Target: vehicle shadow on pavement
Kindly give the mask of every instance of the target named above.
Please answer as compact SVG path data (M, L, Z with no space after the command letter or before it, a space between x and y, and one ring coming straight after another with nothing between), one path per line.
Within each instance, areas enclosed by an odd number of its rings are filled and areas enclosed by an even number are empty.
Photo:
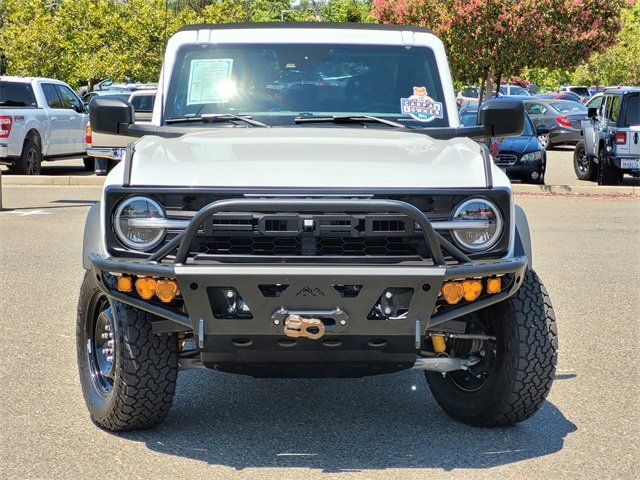
M257 379L207 371L181 372L171 412L162 425L153 430L118 435L122 438L143 442L153 451L235 468L288 467L320 469L326 472L336 472L394 468L439 468L447 471L459 468L487 468L551 454L561 449L566 436L578 429L549 401L534 417L514 427L495 429L474 428L452 420L440 409L429 392L423 375L413 371L362 379Z

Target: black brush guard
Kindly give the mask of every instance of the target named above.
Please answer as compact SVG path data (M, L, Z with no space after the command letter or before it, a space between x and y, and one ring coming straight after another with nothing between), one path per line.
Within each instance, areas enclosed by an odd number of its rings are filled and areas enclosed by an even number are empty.
M394 200L343 199L234 199L214 202L201 209L193 218L185 230L144 261L105 258L92 254L90 260L101 289L112 298L157 315L193 331L202 364L223 370L262 376L306 376L313 375L348 376L388 372L410 367L414 362L427 329L508 298L520 286L527 263L525 255L503 260L473 261L435 231L425 214L411 204ZM252 263L230 264L194 261L190 254L192 244L203 221L213 214L224 212L318 212L330 213L351 212L391 213L407 215L419 226L429 249L429 257L416 262L387 265L361 263L308 265L304 264ZM506 291L472 302L465 302L439 313L433 313L444 280L514 273L514 280ZM175 278L178 282L187 313L117 291L113 277L104 272ZM387 288L413 289L413 294L408 311L400 318L384 320L367 319L370 311ZM328 319L325 335L320 340L298 339L292 341L284 335L282 317L292 313ZM215 318L212 309L211 288L233 287L248 305L252 318ZM266 296L259 287L266 285L288 285L279 296ZM362 287L355 297L342 296L338 285L358 285Z

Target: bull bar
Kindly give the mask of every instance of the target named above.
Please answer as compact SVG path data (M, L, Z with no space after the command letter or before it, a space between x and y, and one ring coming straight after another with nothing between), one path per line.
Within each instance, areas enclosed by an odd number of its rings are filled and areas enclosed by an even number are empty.
M494 260L473 260L436 231L425 214L413 205L399 200L355 199L293 199L235 199L216 201L205 206L195 214L185 230L172 239L145 260L105 257L92 253L89 259L100 289L112 298L191 329L197 333L204 317L211 317L211 310L200 292L199 297L187 287L197 281L212 285L225 285L235 282L254 285L262 279L278 283L278 278L285 278L289 284L302 285L321 278L327 278L327 284L354 281L359 278L369 281L377 288L383 288L386 279L394 279L396 285L414 287L418 298L412 304L405 327L413 329L417 319L422 319L422 334L429 328L504 300L513 294L520 286L528 261L523 251L510 258ZM404 214L419 226L431 256L407 265L348 264L348 269L334 265L311 266L284 264L201 264L189 260L191 246L203 221L216 213L243 212L264 212L370 212ZM156 277L170 277L178 280L188 314L117 291L114 284L104 280L104 272ZM441 285L445 280L514 273L514 280L509 288L492 296L432 314ZM321 308L330 299L303 301L306 308ZM340 299L347 311L349 302L354 307L359 299ZM456 263L446 261L443 251L447 253ZM167 258L176 250L173 260ZM273 312L265 310L268 319ZM267 302L267 309L276 304ZM432 288L422 288L428 282ZM365 310L354 308L361 314ZM354 319L359 316L349 312Z

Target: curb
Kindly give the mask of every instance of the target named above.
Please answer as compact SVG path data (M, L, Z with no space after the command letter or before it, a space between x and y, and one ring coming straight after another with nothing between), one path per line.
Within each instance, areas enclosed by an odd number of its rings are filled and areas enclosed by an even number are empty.
M577 195L608 195L631 196L640 196L640 186L607 186L585 185L544 185L512 184L513 193ZM57 176L49 176L3 175L1 180L4 185L37 186L102 186L106 177L99 177L94 175L80 176L63 175Z
M73 176L67 175L53 176L37 175L39 176L16 175L3 175L1 180L4 185L37 186L102 186L106 177L90 176Z
M572 185L534 185L512 184L513 193L555 194L566 195L606 195L629 196L640 196L640 186L622 186Z

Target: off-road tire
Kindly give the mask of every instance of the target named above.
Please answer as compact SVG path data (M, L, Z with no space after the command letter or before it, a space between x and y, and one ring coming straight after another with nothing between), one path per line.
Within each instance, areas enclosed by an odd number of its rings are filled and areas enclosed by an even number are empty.
M509 299L482 310L479 314L492 323L495 331L497 352L492 369L486 382L478 391L465 391L453 382L449 374L444 376L437 372L425 372L430 389L436 400L446 413L459 421L476 426L487 427L509 426L527 419L541 407L552 385L557 361L557 330L553 309L546 290L535 272L528 270L519 290Z
M93 157L84 157L83 160L84 166L86 170L90 172L94 172L95 166L95 161Z
M95 275L89 270L85 275L80 294L77 316L77 356L80 379L84 396L93 422L103 428L113 431L123 431L150 428L161 422L169 411L175 389L178 368L177 341L175 335L153 335L151 325L152 315L115 301L110 302L114 317L115 330L114 334L115 346L113 384L111 390L106 393L100 390L92 377L87 345L90 327L92 306L96 299L104 295L98 288Z
M580 140L575 146L573 158L574 168L577 179L585 181L596 181L598 174L598 165L594 162L593 158L589 158L586 152L584 140Z
M32 139L26 139L23 145L21 156L14 161L12 169L14 173L21 175L39 175L41 171L42 156L39 144Z
M598 185L618 185L622 182L623 176L623 172L614 166L610 165L609 160L606 155L603 148L601 148L599 155L598 182Z

